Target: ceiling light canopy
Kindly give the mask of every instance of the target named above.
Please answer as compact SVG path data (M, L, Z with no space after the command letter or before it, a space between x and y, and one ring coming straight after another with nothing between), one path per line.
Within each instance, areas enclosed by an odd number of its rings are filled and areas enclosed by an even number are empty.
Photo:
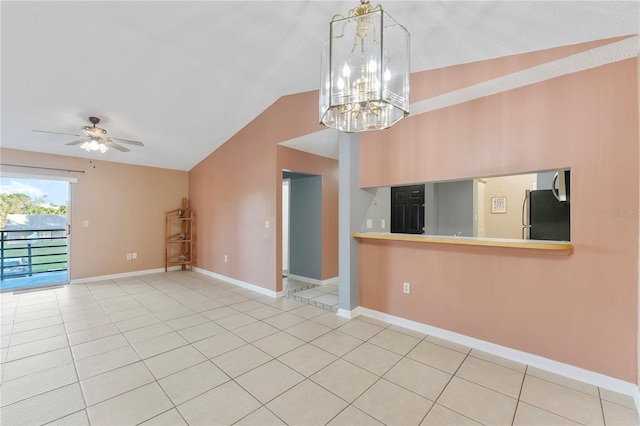
M340 15L334 16L330 24L330 37L322 51L321 79L319 106L320 121L322 125L346 132L356 132L387 129L409 114L409 50L410 36L407 30L382 10L381 6L372 7L367 0L361 0L361 4L350 10L346 18Z

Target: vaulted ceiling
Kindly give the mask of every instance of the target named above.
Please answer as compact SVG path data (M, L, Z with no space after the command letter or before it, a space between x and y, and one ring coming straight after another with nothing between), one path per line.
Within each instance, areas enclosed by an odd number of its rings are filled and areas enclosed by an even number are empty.
M344 14L359 1L1 1L1 147L183 170L189 170L283 95L318 89L321 45L328 39L328 23L336 13ZM411 32L411 71L415 72L605 38L640 33L640 3L636 1L383 1L384 9ZM98 116L110 136L143 141L146 147L132 147L130 152L85 153L76 146L65 145L76 137L32 132L38 130L77 134L90 116Z

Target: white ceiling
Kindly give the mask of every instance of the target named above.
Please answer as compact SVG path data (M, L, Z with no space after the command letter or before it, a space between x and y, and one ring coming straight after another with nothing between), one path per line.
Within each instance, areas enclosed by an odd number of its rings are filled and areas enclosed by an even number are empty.
M1 1L1 142L2 147L184 170L190 169L283 95L317 89L319 84L319 52L328 35L328 22L335 13L345 13L359 2L351 1L68 1ZM411 32L411 68L413 72L640 32L640 2L544 1L383 1L384 9ZM91 114L100 117L110 136L143 141L146 147L131 147L131 152L86 153L75 146L64 145L75 137L31 132L35 129L77 134ZM313 144L323 140L323 131L303 140L286 142L290 146Z

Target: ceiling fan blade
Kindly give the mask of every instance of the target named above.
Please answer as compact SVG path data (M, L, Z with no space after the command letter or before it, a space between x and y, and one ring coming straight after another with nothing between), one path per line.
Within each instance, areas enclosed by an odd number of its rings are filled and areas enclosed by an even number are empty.
M131 151L129 149L118 144L112 141L108 142L104 142L109 148L113 148L122 152L127 152Z
M76 136L79 137L83 135L75 134L66 133L56 132L47 131L37 130L31 130L34 132L44 133L55 134L72 136Z
M110 139L115 140L121 143L138 146L144 146L144 144L142 142L124 139L111 137Z
M66 143L66 145L77 145L82 143L86 141L85 139L78 139L80 140L71 141L73 142Z

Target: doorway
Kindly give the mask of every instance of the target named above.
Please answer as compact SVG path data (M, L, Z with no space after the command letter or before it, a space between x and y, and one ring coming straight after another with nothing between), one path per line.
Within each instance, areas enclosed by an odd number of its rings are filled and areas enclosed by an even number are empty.
M283 291L287 297L306 303L329 309L338 304L337 287L322 282L322 176L305 173L289 171L283 171L282 198L282 229Z
M283 261L282 270L283 279L287 277L289 272L289 252L290 242L289 233L290 229L289 225L290 209L290 190L291 178L283 178L282 185L282 263Z
M0 290L5 291L67 283L69 279L68 269L69 263L69 254L70 180L55 178L12 176L3 175L0 180Z
M474 232L473 236L483 238L486 236L486 218L485 214L486 184L486 180L482 179L474 179L474 195L475 199L474 206Z

